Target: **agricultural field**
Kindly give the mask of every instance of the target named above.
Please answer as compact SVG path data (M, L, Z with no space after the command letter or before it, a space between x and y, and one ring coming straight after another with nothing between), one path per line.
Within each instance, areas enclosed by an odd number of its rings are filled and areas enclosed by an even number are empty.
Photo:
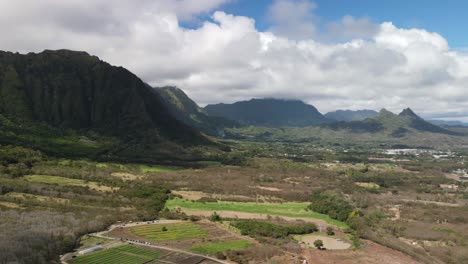
M84 256L80 256L73 260L72 264L104 264L108 263L111 264L115 263L128 264L140 264L147 263L160 257L160 253L147 249L140 248L128 245L121 246L93 253Z
M243 250L248 248L252 243L248 241L244 240L239 240L235 241L231 241L214 243L205 245L197 246L192 247L191 250L198 253L207 254L213 255L219 252L223 252L229 250Z
M172 224L160 224L148 225L132 227L130 229L132 233L143 238L147 240L154 241L181 240L182 239L200 238L208 236L208 232L202 228L194 224L190 223L174 223Z
M166 206L171 209L180 208L185 210L189 213L196 213L198 211L215 211L219 212L223 211L240 212L269 215L274 216L281 216L295 218L306 218L322 220L329 224L342 228L348 227L345 223L335 220L324 214L313 212L307 209L307 203L294 203L290 202L284 203L254 203L232 202L225 202L221 201L215 202L194 202L182 199L173 199L167 201Z

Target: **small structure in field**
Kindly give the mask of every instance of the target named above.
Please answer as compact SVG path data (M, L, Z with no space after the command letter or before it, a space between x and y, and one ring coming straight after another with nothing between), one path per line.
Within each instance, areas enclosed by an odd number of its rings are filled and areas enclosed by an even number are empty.
M98 251L102 250L103 248L103 247L98 245L98 246L93 247L82 250L78 252L78 255L83 255Z

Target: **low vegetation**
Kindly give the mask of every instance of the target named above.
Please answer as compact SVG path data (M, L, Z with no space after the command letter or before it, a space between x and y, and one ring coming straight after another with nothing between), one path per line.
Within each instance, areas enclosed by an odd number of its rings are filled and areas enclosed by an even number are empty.
M311 223L297 224L275 224L263 221L247 220L239 220L231 223L231 227L232 226L240 230L242 235L247 235L253 237L263 237L280 238L284 238L290 235L310 234L318 230L316 225Z

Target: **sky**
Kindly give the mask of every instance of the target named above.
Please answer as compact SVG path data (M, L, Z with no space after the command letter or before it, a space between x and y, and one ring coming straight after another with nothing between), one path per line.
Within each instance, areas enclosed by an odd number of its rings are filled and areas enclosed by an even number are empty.
M223 102L227 103L254 98L275 98L298 99L314 105L323 113L339 109L387 109L397 113L408 106L426 118L468 121L468 35L464 30L468 17L464 13L468 8L468 2L453 0L374 1L370 0L105 0L0 0L0 50L24 53L41 51L45 49L69 49L86 51L114 65L125 67L153 86L173 85L182 89L200 105Z

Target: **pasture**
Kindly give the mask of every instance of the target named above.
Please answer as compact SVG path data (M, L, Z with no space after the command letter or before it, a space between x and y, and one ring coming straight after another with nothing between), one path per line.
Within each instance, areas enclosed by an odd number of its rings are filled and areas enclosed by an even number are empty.
M308 203L295 203L291 202L285 203L274 203L230 202L219 201L217 202L194 202L183 199L173 199L167 201L166 206L170 209L181 208L190 211L227 211L251 213L278 216L298 218L307 218L323 220L329 224L342 228L347 228L346 224L340 221L335 220L326 215L307 210Z
M159 258L161 254L148 249L140 248L128 245L121 246L89 254L90 255L80 256L73 260L72 264L111 264L115 263L124 264L139 264L146 263L155 259Z
M191 248L191 250L198 253L207 254L215 254L219 252L223 252L229 250L240 250L247 249L251 244L251 242L244 240L237 240L235 241L231 241L214 243L205 245L195 246Z
M208 236L208 231L194 224L190 223L175 223L171 224L156 224L140 226L132 227L130 229L133 234L144 238L149 240L156 241L178 240L185 239L200 238Z

